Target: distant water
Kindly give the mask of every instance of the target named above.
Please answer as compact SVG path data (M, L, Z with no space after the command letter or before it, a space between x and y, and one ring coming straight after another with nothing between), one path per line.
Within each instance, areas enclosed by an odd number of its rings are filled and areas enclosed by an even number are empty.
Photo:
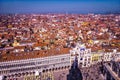
M37 13L45 13L43 14L50 13L64 13L73 14L71 13L76 14L85 14L92 13L103 14L120 13L120 0L0 0L0 14L6 14L10 13L14 14L17 13L21 14L26 13L28 14L33 13L39 14Z

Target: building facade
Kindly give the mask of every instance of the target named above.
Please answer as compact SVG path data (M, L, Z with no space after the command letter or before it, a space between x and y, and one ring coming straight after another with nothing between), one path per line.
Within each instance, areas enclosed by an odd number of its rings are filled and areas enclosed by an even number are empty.
M37 58L22 60L10 61L4 62L0 62L0 76L5 76L17 74L21 74L26 73L33 72L38 74L45 71L54 70L65 68L69 68L70 66L70 56L69 54L66 54L62 55L52 56L41 58Z
M116 61L120 61L120 52L115 51L111 52L91 52L91 49L87 49L84 45L85 44L77 44L76 47L69 51L71 52L66 54L61 55L51 56L39 58L28 59L22 60L16 60L12 61L0 62L0 76L6 76L10 75L23 74L23 73L25 74L31 72L35 73L36 74L40 74L42 72L47 71L51 71L64 68L69 68L73 63L76 57L78 60L78 65L82 67L88 67L99 62L103 61L107 62L108 60L108 62L112 60Z
M107 52L101 51L95 52L91 52L91 49L87 49L83 44L77 44L76 47L71 50L70 51L70 63L72 64L76 56L77 56L78 60L78 64L80 64L82 68L83 67L88 67L99 62L103 61L108 62L112 60L113 60L114 57L115 60L119 60L120 59L119 55L120 57L120 52L118 52L114 50L112 51L114 52Z

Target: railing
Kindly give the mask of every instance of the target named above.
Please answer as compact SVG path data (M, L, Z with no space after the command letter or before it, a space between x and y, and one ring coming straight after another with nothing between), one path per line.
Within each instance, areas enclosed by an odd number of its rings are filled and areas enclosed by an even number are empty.
M111 71L113 70L109 67L111 66L109 66L106 64L104 65L106 68L110 73L112 77L116 80L120 80L120 78L116 75L114 71Z

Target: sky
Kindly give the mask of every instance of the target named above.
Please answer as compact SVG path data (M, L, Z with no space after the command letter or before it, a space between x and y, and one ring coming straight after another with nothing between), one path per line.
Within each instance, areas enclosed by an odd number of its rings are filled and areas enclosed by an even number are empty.
M8 13L120 13L120 0L0 0L0 12L1 14Z

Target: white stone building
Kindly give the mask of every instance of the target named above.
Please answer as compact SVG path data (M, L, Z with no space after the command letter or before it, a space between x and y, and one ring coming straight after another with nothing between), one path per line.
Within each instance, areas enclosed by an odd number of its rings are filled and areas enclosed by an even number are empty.
M78 64L82 67L89 67L89 66L97 63L103 61L108 62L106 61L110 61L114 58L118 60L119 58L120 60L120 57L117 56L120 56L119 54L120 53L114 50L112 51L114 52L102 52L104 51L98 52L91 52L91 49L85 49L87 48L83 45L85 44L79 44L77 43L76 47L71 50L70 51L70 64L72 64L72 63L75 58L76 55L78 59Z
M69 68L70 66L70 54L66 54L62 55L52 56L47 57L39 58L28 59L22 60L9 61L5 62L0 62L0 76L5 76L13 74L13 75L15 74L24 73L29 72L27 73L32 72L36 72L36 71L40 73L40 72L47 71L55 70L65 68Z
M77 46L71 50L70 51L70 56L71 54L70 59L71 65L74 60L75 58L76 55L78 59L78 65L79 63L81 67L86 67L90 66L91 62L91 49L86 49L84 45L85 44L77 44Z

